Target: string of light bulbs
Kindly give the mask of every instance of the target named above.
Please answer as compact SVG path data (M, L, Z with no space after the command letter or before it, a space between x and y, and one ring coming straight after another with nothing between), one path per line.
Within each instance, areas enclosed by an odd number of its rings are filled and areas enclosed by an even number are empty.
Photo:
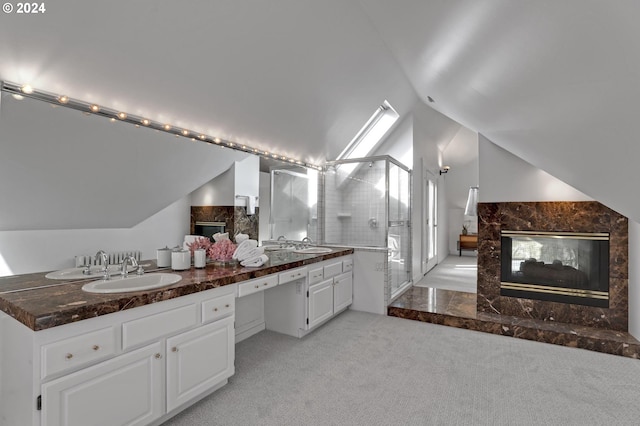
M172 134L178 137L183 137L193 141L198 141L213 145L219 146L297 165L317 170L322 170L321 166L301 161L284 155L255 148L217 137L212 136L168 123L163 123L144 117L117 110L104 106L68 97L67 95L57 94L34 88L27 84L19 84L3 81L0 90L11 94L18 99L25 97L36 99L50 104L62 106L80 111L84 113L104 117L114 122L118 121L128 123L140 127L144 127Z

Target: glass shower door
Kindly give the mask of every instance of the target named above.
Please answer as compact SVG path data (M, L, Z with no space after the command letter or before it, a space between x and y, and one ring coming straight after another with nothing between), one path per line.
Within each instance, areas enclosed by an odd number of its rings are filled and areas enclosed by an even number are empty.
M388 225L387 246L389 250L389 272L391 284L391 298L410 280L410 262L409 257L411 252L410 223L410 189L409 185L410 179L409 172L388 161Z
M276 239L280 236L284 236L290 240L300 240L309 235L310 218L309 193L309 177L303 174L284 169L271 171L271 204L270 227L271 239Z

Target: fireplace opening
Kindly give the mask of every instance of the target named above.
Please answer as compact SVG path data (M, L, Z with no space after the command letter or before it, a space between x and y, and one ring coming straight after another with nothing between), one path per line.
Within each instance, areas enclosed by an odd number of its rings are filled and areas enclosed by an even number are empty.
M213 235L217 233L225 233L226 222L216 222L196 221L194 228L194 235L200 235L198 236L208 237L214 243Z
M609 233L599 233L536 232L532 231L501 231L501 295L529 299L551 301L599 307L609 307Z

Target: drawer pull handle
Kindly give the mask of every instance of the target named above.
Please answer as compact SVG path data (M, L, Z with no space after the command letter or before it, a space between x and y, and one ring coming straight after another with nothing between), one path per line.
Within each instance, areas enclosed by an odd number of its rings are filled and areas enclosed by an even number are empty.
M67 360L69 360L73 358L73 354L69 353L67 353L65 357L66 357Z
M172 347L172 352L178 352L178 348L176 347Z
M100 348L100 346L98 345L93 345L92 349L95 351L98 351Z
M257 284L256 283L255 288L259 288L259 285Z
M216 308L213 309L214 312L217 312L218 310L217 306Z
M266 282L262 284L264 285L262 286L266 286L269 284Z
M228 308L230 307L230 304L226 304L225 307Z
M156 359L161 359L162 357L163 356L159 353L156 353L155 356Z

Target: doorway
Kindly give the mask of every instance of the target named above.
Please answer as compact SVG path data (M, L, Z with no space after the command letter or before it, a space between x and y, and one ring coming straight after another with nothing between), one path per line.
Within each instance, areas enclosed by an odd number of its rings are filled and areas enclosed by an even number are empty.
M438 188L436 176L427 169L423 169L422 196L422 216L423 220L422 235L422 251L421 270L423 276L434 267L437 263L438 216L437 199Z

